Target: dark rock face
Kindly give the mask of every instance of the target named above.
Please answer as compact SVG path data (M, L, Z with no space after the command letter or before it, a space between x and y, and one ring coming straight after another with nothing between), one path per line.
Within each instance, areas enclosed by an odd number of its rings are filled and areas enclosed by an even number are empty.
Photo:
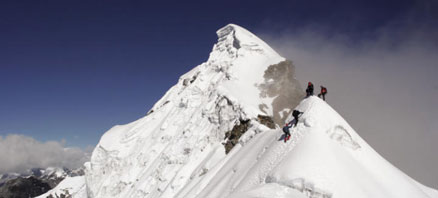
M271 129L275 129L275 123L271 116L258 115L258 121L262 124L266 126Z
M235 125L232 129L232 130L225 133L225 143L223 143L225 148L225 153L228 154L235 145L238 144L240 137L249 130L251 120L244 120L240 119L238 124ZM275 129L275 124L271 116L258 115L258 121L262 124L272 129Z
M50 190L51 188L48 183L42 181L32 176L31 177L25 178L20 177L10 180L5 183L0 188L0 198L23 198L34 197L42 194Z
M40 180L45 182L46 183L50 186L50 190L51 189L57 186L61 181L65 179L65 177L51 177L53 178L48 178L46 179L40 178Z
M265 69L264 79L264 83L258 85L260 92L260 97L275 97L272 103L273 111L273 119L275 123L281 126L285 123L286 118L299 103L305 95L304 91L302 90L299 82L294 78L295 72L295 67L290 60L286 60L274 65L270 65L266 71ZM265 111L266 107L261 105L260 108L264 113L269 113Z
M226 142L224 145L226 154L228 154L231 150L238 142L240 138L248 129L250 125L250 120L240 120L240 123L234 126L232 130L227 132L226 132L225 136Z

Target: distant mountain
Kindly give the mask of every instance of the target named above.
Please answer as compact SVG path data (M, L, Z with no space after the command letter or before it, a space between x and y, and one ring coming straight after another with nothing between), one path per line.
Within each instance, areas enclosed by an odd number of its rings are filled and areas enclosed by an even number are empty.
M82 168L72 170L65 168L58 168L50 167L46 169L38 168L31 169L23 173L9 173L0 175L0 198L25 198L38 196L46 192L55 187L63 180L67 177L80 176L84 175L84 169Z
M31 177L18 177L14 179L9 180L3 184L0 188L0 198L23 198L34 197L42 194L50 190L50 187L48 183L42 181L42 180L38 179L33 176L29 176Z
M85 164L85 176L68 177L55 188L40 197L70 196L77 198L121 198L160 197L239 198L246 197L339 198L438 198L438 192L417 182L392 165L371 148L343 118L324 101L314 96L306 98L297 80L292 62L282 57L258 37L241 27L231 24L217 31L218 41L214 46L208 60L180 77L179 81L156 103L146 116L126 125L115 126L103 135L92 155L91 161ZM291 130L292 138L287 142L283 141L284 136L281 128L287 120L291 120L291 113L294 108L304 112L296 126Z

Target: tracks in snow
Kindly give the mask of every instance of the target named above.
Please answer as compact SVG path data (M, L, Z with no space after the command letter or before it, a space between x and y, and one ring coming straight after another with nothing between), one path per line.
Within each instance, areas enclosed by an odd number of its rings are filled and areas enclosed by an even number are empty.
M252 187L259 184L266 183L267 176L273 169L279 165L289 152L291 152L300 141L304 135L305 128L308 128L301 120L296 127L292 129L291 133L291 137L289 141L285 143L281 140L278 140L278 135L282 133L277 132L269 137L272 139L270 143L268 148L265 148L263 153L259 155L258 161L261 162L254 165L251 169L248 174L240 183L237 188L240 190L248 190ZM299 110L306 112L310 112L313 106L313 102Z

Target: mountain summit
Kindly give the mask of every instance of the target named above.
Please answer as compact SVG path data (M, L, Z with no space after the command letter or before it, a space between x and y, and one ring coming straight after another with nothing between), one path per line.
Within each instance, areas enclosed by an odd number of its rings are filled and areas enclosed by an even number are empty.
M268 128L260 124L261 119L273 117L277 124L281 124L289 112L299 101L303 94L293 76L293 64L280 56L264 42L246 30L236 25L229 25L217 31L219 41L214 46L208 60L182 76L177 84L171 88L153 107L145 117L126 125L114 127L104 134L92 155L91 162L87 164L87 185L90 197L153 197L158 196L173 197L190 181L202 176L220 162L233 147L248 140L257 133L264 131ZM233 132L233 128L238 127L251 127L255 129L253 133ZM281 89L286 83L295 88ZM289 103L277 102L278 98L284 98ZM271 123L271 128L275 128L275 123Z
M386 161L366 144L344 119L319 98L311 97L303 100L304 94L295 78L295 69L292 62L282 57L258 37L241 27L231 24L217 30L218 39L207 61L181 76L177 84L170 88L143 118L128 124L114 127L104 134L93 152L90 162L86 163L86 177L65 180L54 190L42 196L57 195L61 192L70 189L68 194L77 197L124 197L263 197L438 197L438 192L419 184ZM280 128L287 119L295 107L304 113L296 128L292 128L292 139L284 144Z

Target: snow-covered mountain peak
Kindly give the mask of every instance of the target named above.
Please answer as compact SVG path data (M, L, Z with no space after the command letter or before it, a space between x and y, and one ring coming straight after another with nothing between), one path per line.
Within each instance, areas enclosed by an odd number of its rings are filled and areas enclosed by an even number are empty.
M233 24L229 24L222 28L217 31L218 39L218 43L215 45L208 61L210 62L223 61L229 61L236 58L240 56L245 56L246 53L250 52L274 58L277 57L281 57L272 48L259 38L247 30L237 25Z
M375 197L438 197L437 192L419 184L394 167L369 147L338 113L331 108L326 102L314 96L305 98L298 82L294 77L294 67L291 61L286 60L253 34L238 26L230 24L218 30L218 42L215 44L208 60L180 77L178 83L169 89L166 93L143 118L125 125L115 126L104 134L93 152L90 163L86 163L86 177L63 181L60 191L70 186L78 192L78 197L100 198L115 197L187 197L191 198L254 197L320 197L324 198ZM295 107L304 113L297 124L291 131L291 140L286 143L282 140L283 133L278 125L283 125Z
M291 62L287 61L254 35L246 30L236 25L229 25L218 30L218 42L215 44L208 60L180 77L179 81L155 104L145 117L131 123L114 127L104 134L93 152L90 163L86 163L86 177L88 193L93 197L172 197L182 189L188 181L201 176L218 163L232 148L249 140L257 133L282 123L286 116L299 101L303 94L298 82L294 77L294 67ZM254 129L252 133L244 133L249 127Z
M303 95L299 82L295 78L295 68L291 61L287 60L276 53L269 45L247 30L237 25L230 24L217 31L218 39L211 52L208 60L180 77L178 84L173 89L179 89L178 94L180 98L189 98L202 92L207 95L211 95L211 92L224 96L230 101L233 100L239 102L241 108L251 117L255 117L260 114L272 116L277 124L283 124L285 117L298 102ZM168 92L165 97L155 105L152 111L154 111L168 101L164 99L170 97L171 92Z

